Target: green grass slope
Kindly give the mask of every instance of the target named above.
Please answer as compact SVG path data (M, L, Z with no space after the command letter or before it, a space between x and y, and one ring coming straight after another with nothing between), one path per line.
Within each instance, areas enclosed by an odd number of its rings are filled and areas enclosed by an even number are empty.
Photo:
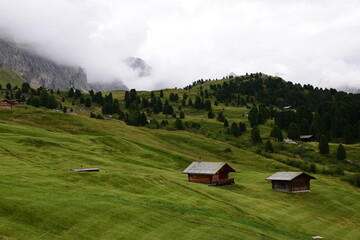
M0 239L166 239L307 239L316 234L328 239L358 239L360 235L360 191L336 178L315 174L317 180L312 181L312 193L292 194L271 191L271 184L264 180L276 170L296 170L274 160L202 135L185 131L156 130L126 126L123 122L115 120L96 120L80 115L65 114L54 111L19 106L12 110L0 110ZM236 185L213 187L187 182L187 176L180 172L200 156L206 161L226 161L238 171L230 176L235 178ZM97 173L76 173L68 170L81 167L101 167L101 171ZM223 150L230 148L231 152Z
M0 68L0 83L4 89L5 87L6 89L6 84L9 83L14 87L16 86L21 87L22 83L26 82L25 81L24 79L17 74L12 71L8 69L2 68Z

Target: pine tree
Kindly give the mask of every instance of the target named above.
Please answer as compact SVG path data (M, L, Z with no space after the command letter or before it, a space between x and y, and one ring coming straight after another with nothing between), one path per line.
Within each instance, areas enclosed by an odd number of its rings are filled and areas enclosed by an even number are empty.
M7 83L6 88L7 90L11 90L12 88L11 84L9 83Z
M184 119L185 117L185 115L183 111L181 111L179 115L181 119Z
M258 125L258 111L256 106L254 106L250 111L248 117L248 119L250 123L250 127L252 127L252 128Z
M39 99L40 101L40 106L44 106L46 107L49 97L48 92L47 93L46 89L42 89L40 95Z
M204 104L204 108L208 111L212 109L210 100L206 100Z
M159 114L160 113L160 109L158 105L154 105L153 108L153 113L155 114Z
M240 132L238 126L234 121L231 125L230 132L230 134L234 136L235 137L236 137L240 136Z
M337 159L337 160L341 161L346 159L346 151L343 145L341 144L340 144L337 149L336 155Z
M224 122L225 121L225 117L223 113L224 112L219 112L218 115L217 120L221 122Z
M215 114L211 109L208 113L208 118L212 119L213 118L215 117Z
M319 148L320 154L328 154L329 152L329 146L327 138L323 135L320 137Z
M200 97L198 95L195 100L195 104L194 105L195 109L201 109L202 106L201 105L202 102Z
M262 141L260 134L260 130L256 127L254 127L251 132L251 140L253 144L261 143Z
M175 128L179 130L184 130L184 128L183 123L181 119L177 118L175 122Z
M85 103L85 107L89 108L90 106L91 108L91 102L90 98L86 98Z
M170 93L169 98L170 101L175 101L175 97L174 93Z
M300 140L300 130L297 124L296 123L292 123L289 125L288 132L288 138L295 140Z
M75 95L74 90L75 89L71 88L70 89L68 92L68 96L69 98L74 97L74 93Z
M352 125L349 124L345 126L344 131L344 143L349 144L353 142L354 136L354 130L352 126Z
M241 122L239 124L239 129L240 135L241 135L246 132L246 127L245 123Z
M53 95L50 95L48 98L47 102L46 107L50 109L56 109L58 107L58 103Z
M281 130L275 125L271 132L271 136L270 134L271 137L276 139L278 141L282 142L283 140L283 135Z
M163 90L160 90L160 98L163 98L164 96Z
M270 140L267 140L265 150L266 152L273 153L274 151L272 144Z
M190 97L188 100L188 105L191 106L193 105L192 99Z
M144 125L148 124L147 118L144 112L142 112L138 120L138 126L146 126Z
M229 126L228 121L225 117L224 122L224 127L228 127Z

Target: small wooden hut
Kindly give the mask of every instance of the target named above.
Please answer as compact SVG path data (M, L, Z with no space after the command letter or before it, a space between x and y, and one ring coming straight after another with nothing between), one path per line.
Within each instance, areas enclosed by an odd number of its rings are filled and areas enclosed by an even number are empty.
M0 101L0 109L12 109L14 105L14 103L12 101L5 99L1 100Z
M310 180L312 179L316 179L316 178L307 174L303 172L276 172L276 173L266 179L271 181L272 183L272 189L277 191L292 192L309 192L310 190Z
M203 183L206 184L215 186L219 185L234 184L234 178L229 178L228 175L231 172L235 172L235 170L226 163L222 162L207 162L197 161L189 165L183 172L183 174L188 174L188 178L189 182Z

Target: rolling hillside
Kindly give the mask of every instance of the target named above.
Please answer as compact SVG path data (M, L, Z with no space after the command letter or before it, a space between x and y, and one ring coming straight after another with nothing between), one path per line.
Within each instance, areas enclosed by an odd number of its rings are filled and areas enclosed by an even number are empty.
M297 169L281 163L277 158L284 158L285 152L269 157L256 153L256 147L239 147L219 135L215 137L212 132L180 131L129 126L118 120L101 120L88 118L89 112L97 110L96 104L86 111L77 105L73 106L75 114L67 114L57 111L18 105L14 110L0 110L0 157L1 161L0 176L0 238L7 239L225 239L307 239L318 235L328 239L358 239L360 235L360 191L337 177L315 174L316 180L312 181L312 193L292 194L271 191L271 184L264 179L276 171ZM200 156L206 161L226 161L238 171L229 176L235 178L235 186L212 187L188 182L182 171ZM212 126L223 132L222 123L206 118L206 112L185 108L186 119L202 119L201 126ZM228 106L228 119L245 121L247 109ZM101 171L97 173L75 173L68 169L82 167L100 167ZM269 134L272 121L260 127L263 134ZM247 141L249 132L236 141ZM288 158L297 157L287 151ZM213 107L220 110L226 106ZM171 121L171 117L161 116ZM125 94L120 91L117 96Z
M9 83L14 87L16 86L21 87L22 83L26 82L25 81L24 79L17 74L13 72L12 71L5 68L0 68L0 83L4 89L5 87L6 89L6 84Z

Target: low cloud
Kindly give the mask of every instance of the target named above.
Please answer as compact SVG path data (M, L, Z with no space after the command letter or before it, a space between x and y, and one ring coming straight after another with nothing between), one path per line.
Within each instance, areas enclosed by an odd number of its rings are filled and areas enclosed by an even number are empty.
M74 0L0 0L0 28L17 42L29 44L39 53L60 63L85 66L90 81L110 81L120 78L129 88L146 89L156 89L166 87L182 87L200 78L219 78L231 72L242 74L249 72L263 72L269 74L282 76L286 80L302 83L310 83L322 87L343 87L360 88L360 30L360 2L351 0L345 1L330 0L308 1L279 0L275 1L247 0L243 1L227 0L222 1L196 0L169 1L159 0L118 1L114 0L90 0L86 1ZM151 67L151 76L141 77L123 61L131 56L143 58Z

